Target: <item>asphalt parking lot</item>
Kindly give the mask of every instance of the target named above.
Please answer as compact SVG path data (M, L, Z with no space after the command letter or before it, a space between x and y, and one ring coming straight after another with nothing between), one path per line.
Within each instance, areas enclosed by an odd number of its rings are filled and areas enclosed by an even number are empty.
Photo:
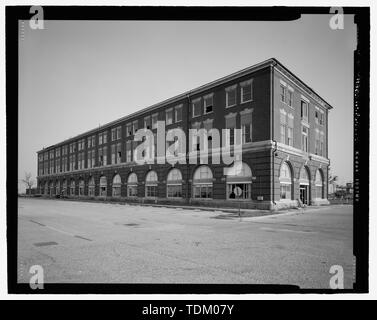
M256 284L293 284L305 288L329 288L329 281L332 276L329 272L331 265L340 265L344 269L344 288L352 288L354 275L352 247L352 205L343 205L309 209L303 213L296 211L270 216L247 218L228 218L221 212L135 206L118 204L20 198L18 213L18 282L29 282L31 275L29 271L32 265L43 266L45 282L60 283L229 283Z

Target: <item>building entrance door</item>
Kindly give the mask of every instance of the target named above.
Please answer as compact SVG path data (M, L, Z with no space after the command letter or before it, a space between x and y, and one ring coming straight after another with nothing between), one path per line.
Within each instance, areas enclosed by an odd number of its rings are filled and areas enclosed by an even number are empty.
M308 188L310 186L306 185L300 185L300 199L302 203L308 205L309 201L308 196L309 195Z

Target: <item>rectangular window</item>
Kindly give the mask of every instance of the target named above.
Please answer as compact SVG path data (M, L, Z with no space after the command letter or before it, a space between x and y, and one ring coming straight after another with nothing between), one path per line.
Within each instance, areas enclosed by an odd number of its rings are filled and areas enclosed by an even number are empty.
M101 134L99 134L99 143L97 144L102 145L103 141L103 135Z
M252 82L250 79L250 81L242 83L241 86L241 103L247 102L252 100Z
M318 126L319 122L319 112L317 109L315 112L315 122Z
M302 100L301 101L301 118L306 121L308 121L308 103Z
M252 142L252 114L251 112L243 113L241 110L241 118L242 138L242 144Z
M288 119L287 136L287 143L289 146L293 146L293 141L294 123L294 119L292 115L288 115Z
M280 97L282 102L286 102L286 88L285 86L281 84L280 87Z
M121 139L121 135L122 127L120 126L116 128L116 138L117 140Z
M234 86L230 88L227 88L226 91L226 107L230 107L236 105L236 87Z
M179 106L175 106L175 122L179 122L182 121L182 105L177 105Z
M235 115L233 116L226 117L226 129L230 129L226 131L226 145L229 146L234 145L234 130L236 127L236 117Z
M132 160L132 141L130 140L129 139L126 143L126 162L131 162Z
M116 163L116 145L114 144L112 145L111 146L111 163L114 164Z
M181 184L179 185L168 185L167 188L167 197L170 198L181 198L182 196L182 186Z
M204 114L207 114L212 112L213 110L213 95L209 95L204 97Z
M200 116L201 114L201 99L197 99L192 102L192 116L195 117Z
M251 199L251 184L247 183L230 183L228 184L227 185L227 199L242 199L246 200L247 199ZM239 195L241 196L236 196L235 190L239 188L243 192Z
M116 128L112 128L114 129L111 129L111 141L115 141L116 139Z
M324 125L324 114L322 111L320 114L320 118L319 123L320 125Z
M149 129L151 129L151 117L149 116L145 117L144 118L144 128Z
M280 183L280 198L283 199L291 200L291 188L292 190L291 184L286 184Z
M288 90L288 97L287 95L288 100L287 102L288 106L292 107L293 101L293 92L290 90Z
M157 127L158 117L158 113L156 113L152 115L152 129L156 129Z
M304 126L302 128L302 149L304 152L308 152L308 128Z
M286 114L282 112L280 114L280 134L281 140L280 138L281 143L286 144L286 129L287 127Z
M137 132L138 128L138 122L136 119L134 122L133 120L132 127L132 133L133 135Z
M320 154L321 156L325 156L324 143L324 135L321 131L320 138Z
M88 158L87 162L87 166L88 168L92 168L92 157L91 159L92 150L89 150L87 153L87 158Z
M133 132L132 131L132 124L130 123L129 122L126 126L126 135L127 137L132 136Z
M173 123L173 109L171 108L167 110L166 111L166 125L169 125Z
M119 143L117 145L117 151L116 149L117 154L116 159L117 163L121 163L122 153L121 147L122 145L123 144Z

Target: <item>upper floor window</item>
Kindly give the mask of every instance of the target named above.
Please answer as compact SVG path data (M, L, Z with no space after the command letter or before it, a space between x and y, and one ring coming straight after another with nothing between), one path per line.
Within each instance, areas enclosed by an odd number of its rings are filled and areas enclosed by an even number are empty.
M182 105L177 105L179 106L175 106L175 122L179 122L182 121Z
M286 102L286 87L284 85L280 84L280 98L282 102Z
M166 125L169 125L173 123L173 109L171 108L169 109L167 109L166 112Z
M158 117L158 113L156 113L152 115L152 129L156 129L157 127Z
M226 107L230 107L236 105L236 86L231 86L233 87L226 88Z
M99 134L99 143L97 144L101 145L102 144L106 144L107 142L107 132L105 131Z
M301 119L307 121L308 121L309 105L306 101L302 100L301 101Z
M138 122L136 119L134 122L133 120L132 127L132 133L133 135L137 132L138 128Z
M292 107L293 103L293 92L292 90L288 90L287 95L287 102L288 106Z
M308 121L308 103L306 101L302 100L301 101L301 118L304 120Z
M116 140L121 139L121 126L111 129L111 141L115 141Z
M320 125L324 125L324 113L322 112L320 112L319 123Z
M70 153L74 153L76 150L76 143L72 143L69 145L69 149Z
M192 116L195 117L200 116L201 114L201 100L200 98L195 100L192 103Z
M60 157L60 148L57 148L55 151L55 155L56 157Z
M247 102L252 100L252 80L251 80L241 83L241 103Z
M304 152L308 152L308 128L304 126L302 126L302 146L301 144L302 149Z
M207 114L213 111L213 94L209 95L208 95L204 97L204 114Z
M148 116L144 117L144 128L147 129L151 129L151 116Z

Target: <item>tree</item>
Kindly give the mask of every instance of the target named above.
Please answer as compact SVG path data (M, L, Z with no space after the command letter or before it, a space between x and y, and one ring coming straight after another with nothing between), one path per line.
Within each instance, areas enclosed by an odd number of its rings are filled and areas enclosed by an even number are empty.
M23 178L22 181L25 185L28 190L29 188L29 196L31 193L31 189L35 182L32 178L32 174L29 172L30 173L25 172L24 180Z

